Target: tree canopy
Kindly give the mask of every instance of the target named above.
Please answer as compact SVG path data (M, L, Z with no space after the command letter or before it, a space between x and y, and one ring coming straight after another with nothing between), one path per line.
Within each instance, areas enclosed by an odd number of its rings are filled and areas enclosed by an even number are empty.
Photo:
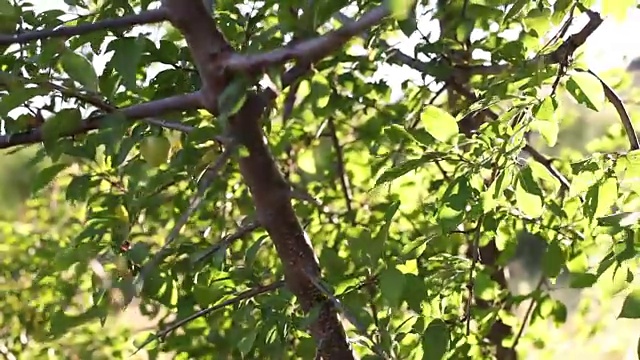
M3 201L0 211L0 352L6 358L106 358L288 359L523 359L559 341L548 330L594 309L586 291L597 288L623 295L618 319L640 318L640 290L637 286L640 148L632 119L635 111L631 74L617 71L597 75L583 57L583 47L604 21L620 21L639 4L631 0L489 0L385 1L66 0L57 7L42 1L0 0L0 150L0 191ZM516 263L522 265L530 288L515 289ZM598 320L579 320L589 337L597 332Z

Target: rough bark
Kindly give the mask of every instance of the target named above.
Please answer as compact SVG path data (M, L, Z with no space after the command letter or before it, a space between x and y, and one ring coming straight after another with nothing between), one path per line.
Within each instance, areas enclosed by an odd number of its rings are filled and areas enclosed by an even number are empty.
M267 99L257 94L250 94L239 112L229 120L231 136L249 151L240 160L240 172L252 195L259 221L265 228L274 244L282 262L287 286L297 298L303 310L308 313L312 308L319 308L319 316L312 324L310 330L318 345L318 355L324 359L354 359L353 354L334 306L313 283L310 278L320 276L319 262L307 237L299 222L291 204L290 191L271 154L266 142L260 121L264 114ZM215 115L217 111L217 99L220 93L229 83L229 78L219 65L226 58L233 55L233 51L217 28L213 20L205 9L201 0L164 0L163 5L168 11L171 23L183 33L203 81L203 87L201 91L203 106Z
M298 220L291 203L290 189L278 168L269 150L259 121L266 103L263 97L253 94L247 100L246 104L237 116L231 121L232 135L238 142L248 150L248 156L240 158L240 171L251 192L259 220L270 236L282 261L287 286L297 297L303 310L308 313L314 306L320 310L317 320L312 323L310 330L319 346L318 353L324 359L353 359L352 351L337 315L337 311L331 302L310 280L309 276L320 277L320 268L319 263L307 236Z

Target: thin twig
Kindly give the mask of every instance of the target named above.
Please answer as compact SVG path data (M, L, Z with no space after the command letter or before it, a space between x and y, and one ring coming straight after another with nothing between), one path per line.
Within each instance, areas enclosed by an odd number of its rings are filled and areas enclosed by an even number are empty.
M143 268L133 284L140 288L149 272L167 255L169 248L176 238L179 233L192 215L202 202L207 189L209 188L231 156L237 147L235 144L230 144L216 160L211 166L206 169L199 181L197 190L195 196L192 198L188 207L182 214L171 230L160 250L155 255Z
M213 312L222 308L226 307L271 291L284 287L284 281L281 280L274 283L266 285L262 285L242 292L230 299L222 302L218 304L199 311L180 320L173 322L153 336L148 339L140 345L139 345L134 353L136 353L152 342L158 339L163 339L171 333L184 325L198 318L206 316Z
M526 325L535 305L537 302L535 296L532 296L528 307L524 317L521 325L514 339L514 341L510 349L514 351L518 343L524 332ZM542 288L542 287L546 282L544 275L542 275L533 293L535 293Z
M337 130L333 119L334 118L330 117L327 119L327 123L331 140L332 140L333 146L336 152L336 162L338 174L340 181L343 194L345 198L346 205L347 211L350 216L353 216L352 207L352 196L348 176L346 172L343 149L340 143L337 134Z
M605 96L608 101L612 103L616 110L625 129L627 135L631 150L640 150L640 144L629 114L623 102L614 90L596 74L592 70L576 69L577 71L589 73L590 74L598 79L603 87Z
M93 96L90 94L84 94L76 89L72 89L47 81L39 82L39 83L58 91L65 96L75 98L86 103L94 106L100 110L110 113L115 113L122 110L116 106L110 104L97 96ZM149 117L140 119L143 122L160 127L178 131L188 133L194 130L194 127L177 122L173 122L155 117Z
M16 34L0 34L0 46L5 46L15 44L24 44L31 41L57 37L68 37L85 34L100 30L109 29L127 28L135 25L148 24L167 20L167 13L163 8L146 11L136 14L119 17L111 19L107 19L94 23L85 23L74 26L63 26L52 29L45 29L32 31Z
M471 308L474 294L475 278L475 272L480 256L479 252L479 248L482 226L484 219L484 215L481 215L477 222L476 229L475 227L474 235L471 252L472 252L472 261L471 265L469 269L469 277L467 285L468 296L465 309L466 329L466 334L468 337L470 333L471 315Z
M131 120L143 119L170 112L185 111L201 108L201 95L199 91L193 93L177 95L162 99L134 105L120 110L119 114L123 115L126 119ZM43 141L43 133L40 127L28 131L12 134L0 135L0 149L13 147L13 146L37 143ZM61 134L61 138L80 134L99 128L103 122L110 114L99 114L91 116L85 120L76 128Z
M278 65L286 62L290 60L300 60L304 63L312 63L341 47L350 39L354 36L376 25L390 15L389 8L385 5L381 5L371 10L358 19L322 36L301 41L296 44L260 54L255 54L247 55L234 53L228 56L222 66L229 71L238 72L252 72L261 71L272 65Z
M260 223L256 221L251 221L237 229L237 231L224 237L217 243L209 247L206 251L192 262L197 263L206 259L211 256L219 250L227 247L233 242L240 239L246 235L252 232L261 227Z

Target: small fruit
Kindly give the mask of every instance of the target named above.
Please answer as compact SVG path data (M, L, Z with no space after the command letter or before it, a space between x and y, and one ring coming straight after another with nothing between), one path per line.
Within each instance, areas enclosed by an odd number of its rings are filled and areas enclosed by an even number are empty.
M208 149L204 154L201 161L203 162L201 163L208 165L212 163L216 160L217 156L217 152L213 149Z
M149 164L155 167L157 167L167 162L169 157L171 148L171 144L169 140L165 137L161 136L152 136L143 139L140 145L140 153L143 159Z
M122 205L118 205L115 209L115 217L124 222L128 222L129 220L129 215L127 209Z

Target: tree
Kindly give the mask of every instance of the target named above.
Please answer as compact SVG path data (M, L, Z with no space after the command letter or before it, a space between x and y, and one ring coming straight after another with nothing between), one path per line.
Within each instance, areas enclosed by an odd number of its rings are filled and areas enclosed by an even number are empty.
M32 201L25 203L18 219L5 217L2 268L4 354L42 355L48 351L76 358L126 356L131 335L104 324L117 310L136 305L143 316L162 317L157 329L137 338L134 346L156 358L162 351L190 358L309 358L336 359L375 358L517 358L526 323L548 319L563 322L567 309L544 289L563 272L572 287L589 288L605 274L625 269L630 285L635 264L638 141L627 110L613 88L583 65L575 54L604 20L589 1L395 1L198 1L64 1L79 15L70 19L60 9L36 13L31 2L0 0L2 61L0 115L4 129L0 149L36 144L37 176L31 181ZM589 155L565 148L554 160L535 149L539 142L555 147L569 102L562 95L569 94L578 104L599 112L607 99L616 109L622 124ZM516 250L522 230L544 240L541 275L533 292L517 296L509 291L504 268ZM382 63L417 72L424 82L404 80L401 99L391 99L391 86L372 77ZM418 40L413 56L396 50L389 44L394 35ZM637 291L630 291L620 317L638 318ZM635 3L610 1L603 8L607 15L622 15ZM579 15L588 18L585 26L572 33L568 28ZM516 305L529 302L525 319L514 319ZM439 24L431 35L421 32L432 19ZM585 260L600 253L601 261L594 266ZM491 54L485 60L473 55L477 49Z

